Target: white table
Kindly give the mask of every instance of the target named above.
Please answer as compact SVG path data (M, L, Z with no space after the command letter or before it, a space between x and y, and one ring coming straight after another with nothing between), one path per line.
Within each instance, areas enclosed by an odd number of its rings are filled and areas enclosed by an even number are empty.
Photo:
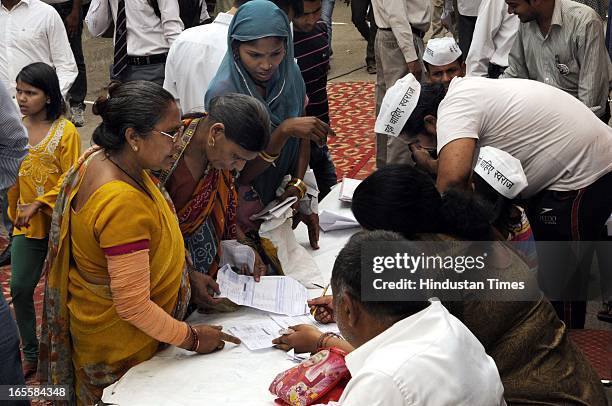
M191 406L213 405L238 406L273 405L274 396L268 392L269 385L278 373L295 365L284 352L273 348L250 352L245 346L228 343L223 351L206 355L199 355L173 346L155 355L152 359L129 370L119 381L105 389L102 400L107 403L123 406ZM325 279L329 281L333 264L338 253L352 234L359 229L339 230L320 234L320 249L315 251L309 247L307 228L302 223L295 231L297 240L311 252ZM188 318L190 322L222 325L230 320L268 318L266 313L251 308L242 308L236 312L224 314L205 315L194 313ZM338 200L338 186L320 203L319 210L333 211L339 214L350 213L350 208ZM313 290L308 293L313 297L320 295L321 290Z

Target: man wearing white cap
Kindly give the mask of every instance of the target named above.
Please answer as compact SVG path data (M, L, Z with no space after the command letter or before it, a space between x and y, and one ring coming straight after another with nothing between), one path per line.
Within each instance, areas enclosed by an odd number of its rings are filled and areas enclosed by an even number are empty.
M537 241L599 241L603 235L605 222L612 211L612 129L600 120L580 101L560 89L535 81L516 79L495 80L485 78L467 77L453 79L445 96L443 89L421 92L418 104L404 128L405 133L426 135L437 142L438 160L433 160L426 151L411 146L418 165L437 173L437 188L443 192L451 187L468 188L470 177L477 148L487 146L502 149L521 161L528 183L519 197L528 200L528 215ZM585 323L583 318L577 320L575 327Z
M423 59L427 73L428 79L430 83L442 83L447 89L453 77L461 77L465 76L465 65L463 61L462 53L454 38L449 37L429 39L423 57Z

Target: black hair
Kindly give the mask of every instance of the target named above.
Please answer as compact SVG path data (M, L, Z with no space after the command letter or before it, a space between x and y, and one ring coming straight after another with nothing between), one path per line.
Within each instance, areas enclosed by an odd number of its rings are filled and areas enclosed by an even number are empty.
M297 16L303 15L303 0L268 0L275 4L279 8L287 13L289 10L293 10L294 14Z
M474 184L474 191L485 201L490 205L490 209L493 214L493 225L505 236L512 226L520 220L515 214L512 201L499 193L479 175L475 171L472 176L472 180Z
M411 135L416 135L425 131L424 124L424 118L429 115L437 117L437 113L438 107L445 95L446 91L443 84L438 83L434 84L429 83L421 84L421 89L417 105L406 122L401 132Z
M430 176L421 170L409 165L388 165L376 171L366 178L355 190L352 202L352 210L356 219L364 228L372 230L379 229L398 232L409 238L414 238L415 234L432 233L448 234L461 239L475 241L492 241L491 226L494 217L489 205L473 193L449 189L442 197Z
M92 136L94 143L108 150L119 150L123 148L126 142L125 133L128 128L133 128L136 133L144 137L148 136L156 124L162 117L169 105L174 102L174 97L159 85L153 82L140 80L121 83L112 81L108 88L108 97L103 96L97 99L93 106L93 113L102 117L102 122L94 131Z
M331 285L333 293L339 293L344 291L357 300L359 300L366 311L373 315L384 317L403 318L410 316L428 307L429 302L425 301L361 301L361 293L362 249L363 247L374 242L397 242L406 241L400 234L381 230L375 231L364 231L354 234L345 246L339 253L335 261L332 272L331 281Z
M60 89L59 80L56 71L49 65L41 62L37 62L26 66L20 71L16 78L16 81L21 81L42 91L50 99L50 103L45 105L47 120L54 121L66 112L66 106Z
M253 97L242 94L234 93L230 93L225 95L214 97L210 102L208 114L208 119L213 123L222 123L225 128L225 136L232 141L249 151L258 152L263 150L267 147L270 137L271 127L269 115L265 106L260 101Z

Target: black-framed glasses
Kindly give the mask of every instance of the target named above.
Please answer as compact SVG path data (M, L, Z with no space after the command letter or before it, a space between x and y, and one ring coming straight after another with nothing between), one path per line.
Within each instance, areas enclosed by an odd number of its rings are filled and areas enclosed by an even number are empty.
M183 130L183 126L180 126L179 128L172 133L165 132L154 128L152 131L154 131L166 136L171 139L173 143L177 141L178 138L182 136Z

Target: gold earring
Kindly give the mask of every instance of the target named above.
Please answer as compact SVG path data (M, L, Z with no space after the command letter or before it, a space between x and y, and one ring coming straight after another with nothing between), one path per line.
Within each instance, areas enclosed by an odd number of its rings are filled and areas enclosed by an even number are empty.
M136 146L132 146L133 150L133 151L137 152L138 151L138 147Z
M212 148L214 148L215 144L215 140L213 136L209 137L208 145Z

